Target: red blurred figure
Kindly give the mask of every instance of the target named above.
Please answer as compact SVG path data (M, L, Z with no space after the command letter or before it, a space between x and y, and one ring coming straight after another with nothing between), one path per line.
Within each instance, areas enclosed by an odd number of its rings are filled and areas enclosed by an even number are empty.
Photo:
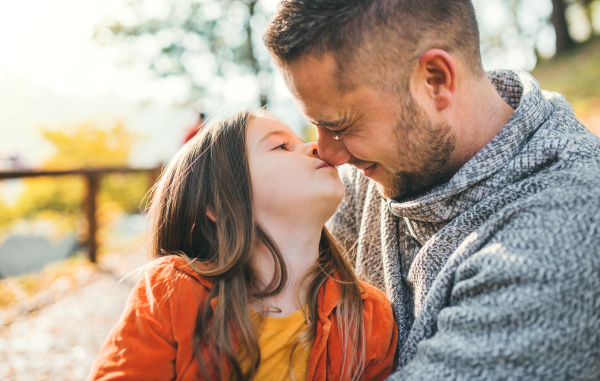
M205 118L205 114L204 113L200 113L198 122L194 125L188 128L185 135L183 144L187 143L190 140L199 132L202 127L204 123Z

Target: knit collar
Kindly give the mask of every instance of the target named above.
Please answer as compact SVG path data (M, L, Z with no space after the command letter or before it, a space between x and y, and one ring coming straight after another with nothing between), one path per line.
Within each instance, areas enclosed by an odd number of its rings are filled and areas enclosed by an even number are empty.
M426 193L414 199L404 202L388 201L390 211L397 216L419 221L428 222L442 225L451 220L484 198L486 194L472 194L466 191L475 184L494 175L512 158L517 154L535 132L548 118L552 112L552 106L544 98L539 84L530 74L522 71L496 71L486 73L496 89L502 97L515 111L509 121L493 139L455 174L448 183L439 185Z

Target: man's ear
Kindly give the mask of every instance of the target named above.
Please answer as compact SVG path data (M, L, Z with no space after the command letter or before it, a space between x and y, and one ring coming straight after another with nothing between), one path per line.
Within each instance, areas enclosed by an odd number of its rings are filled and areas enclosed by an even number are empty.
M216 223L216 218L210 207L207 207L207 209L206 213L209 219Z
M426 98L432 101L436 110L441 111L449 107L456 91L457 85L456 62L453 56L444 50L440 49L430 49L421 56L412 78L412 87L416 94L422 98Z

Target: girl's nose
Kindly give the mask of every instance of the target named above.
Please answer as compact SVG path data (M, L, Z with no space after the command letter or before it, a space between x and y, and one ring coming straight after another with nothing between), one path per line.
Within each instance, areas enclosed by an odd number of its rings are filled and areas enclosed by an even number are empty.
M319 157L318 154L317 146L316 142L310 142L305 144L305 151L307 155L313 157L317 158Z

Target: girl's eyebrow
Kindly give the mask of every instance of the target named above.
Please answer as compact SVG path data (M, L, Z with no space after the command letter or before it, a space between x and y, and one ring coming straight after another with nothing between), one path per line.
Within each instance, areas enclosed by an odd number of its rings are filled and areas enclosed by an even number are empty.
M302 139L295 135L293 135L283 130L275 130L269 132L264 136L260 139L259 144L261 144L266 140L272 136L281 136L287 138L293 138L299 140L303 143L305 143Z

